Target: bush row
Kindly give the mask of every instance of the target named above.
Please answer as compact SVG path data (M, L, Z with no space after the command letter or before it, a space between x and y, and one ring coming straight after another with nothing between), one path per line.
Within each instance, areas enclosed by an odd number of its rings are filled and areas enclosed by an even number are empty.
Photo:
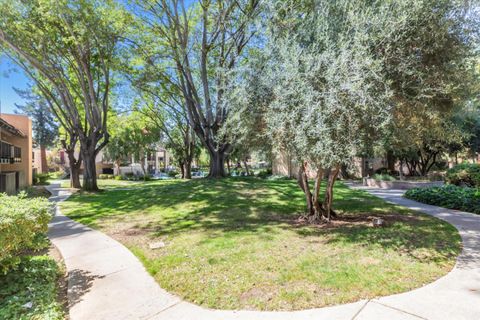
M25 251L39 249L44 245L44 236L53 213L53 206L46 198L27 198L26 193L22 192L17 196L9 196L4 194L0 194L0 272L5 273L20 262L20 255Z
M463 163L455 166L455 167L448 169L445 177L447 183L459 186L476 187L480 187L480 165L471 163Z
M463 187L452 185L445 185L440 187L418 188L414 188L409 190L405 193L405 197L417 201L424 203L447 208L459 210L480 214L480 189L475 188Z
M34 185L47 185L49 184L47 180L50 178L50 174L48 173L37 173L33 175L32 181Z

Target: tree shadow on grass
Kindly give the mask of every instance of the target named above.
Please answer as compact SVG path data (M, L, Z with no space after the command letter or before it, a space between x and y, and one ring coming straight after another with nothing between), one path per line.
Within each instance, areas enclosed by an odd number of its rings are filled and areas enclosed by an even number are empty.
M341 216L346 214L357 217L380 216L386 218L391 215L404 217L384 228L376 228L363 224L349 224L333 228L300 225L295 222L305 207L303 196L295 181L273 181L250 178L232 178L221 180L211 180L207 179L150 184L131 190L111 189L104 193L86 196L74 195L70 200L78 206L69 216L82 222L94 225L101 219L113 219L127 221L134 219L133 215L143 214L147 216L147 223L140 227L151 231L153 236L174 236L185 232L208 231L210 236L220 236L250 233L256 235L275 233L282 229L293 230L302 237L326 238L329 244L350 243L368 246L374 244L386 249L391 249L418 259L433 261L442 261L456 254L459 246L451 226L433 219L387 203L360 190L353 190L341 184L337 185L335 191L335 208ZM420 249L427 249L430 255L416 256Z

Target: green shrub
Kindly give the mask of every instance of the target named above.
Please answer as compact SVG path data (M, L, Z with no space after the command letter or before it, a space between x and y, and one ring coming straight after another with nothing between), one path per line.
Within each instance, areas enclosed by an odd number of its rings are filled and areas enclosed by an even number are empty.
M114 176L114 179L117 180L123 180L122 176L120 175L116 176Z
M261 170L257 173L257 177L264 179L272 175L272 169L263 169L265 170Z
M169 177L174 178L179 174L177 171L173 170L172 171L168 171L167 174Z
M375 180L384 181L396 181L396 178L390 175L386 174L375 174L371 177Z
M98 178L101 179L113 179L116 177L112 174L99 174Z
M20 260L19 256L26 250L33 250L40 249L44 243L43 239L48 227L48 223L52 217L53 207L51 203L45 198L27 198L25 193L23 192L16 196L8 196L4 194L0 194L0 273L4 273L11 268L18 264Z
M280 181L283 180L291 180L291 178L287 176L277 175L270 175L272 176L268 176L267 179L268 180Z
M446 182L450 184L461 186L474 187L480 187L480 165L476 164L467 163L463 163L457 165L451 169L447 170L446 177Z
M50 178L50 174L48 173L37 173L33 175L32 181L34 185L47 185L49 184L47 180Z
M414 200L424 203L452 209L460 210L480 214L480 189L475 188L463 187L452 185L446 185L438 187L418 188L409 189L405 194L405 197Z
M60 270L55 261L47 255L40 255L38 256L25 256L21 258L21 262L14 270L10 270L6 275L0 275L0 319L41 319L56 320L65 319L65 317L61 303L57 300L58 292L56 282L61 275ZM31 304L32 308L26 308L25 304Z

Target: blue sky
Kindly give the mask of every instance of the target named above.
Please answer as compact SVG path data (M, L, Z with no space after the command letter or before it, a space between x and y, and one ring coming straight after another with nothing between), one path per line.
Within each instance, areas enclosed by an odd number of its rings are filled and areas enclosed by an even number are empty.
M15 108L15 103L19 104L23 104L23 100L18 96L12 88L13 87L19 88L23 89L27 87L29 80L23 72L18 68L5 56L0 56L0 90L1 112L4 113L13 113Z

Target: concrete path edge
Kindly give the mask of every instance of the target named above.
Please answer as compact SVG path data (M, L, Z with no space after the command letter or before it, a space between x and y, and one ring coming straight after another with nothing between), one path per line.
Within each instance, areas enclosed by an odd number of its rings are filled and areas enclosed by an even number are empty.
M404 293L371 300L362 300L357 302L336 306L288 312L232 311L207 309L182 300L162 289L149 274L135 256L124 246L101 232L89 228L62 215L57 205L56 214L49 226L49 238L62 254L68 273L68 293L70 320L95 319L105 320L140 319L186 319L190 320L241 319L316 319L320 320L383 319L480 319L480 227L480 216L422 204L402 198L403 190L382 190L349 185L366 191L387 201L429 214L449 222L458 229L463 241L463 250L458 259L455 268L447 275L423 287ZM72 193L56 184L47 187L52 194L51 201L58 202L66 200Z

